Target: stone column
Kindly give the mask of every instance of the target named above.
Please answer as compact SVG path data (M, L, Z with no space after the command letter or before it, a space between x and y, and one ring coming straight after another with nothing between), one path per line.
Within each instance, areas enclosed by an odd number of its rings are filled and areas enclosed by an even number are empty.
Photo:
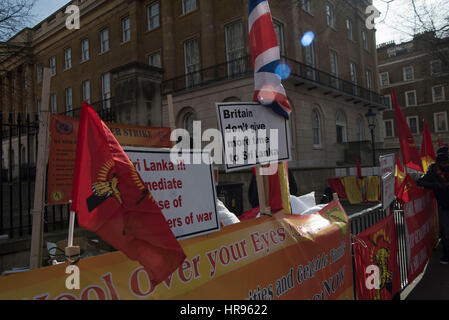
M111 71L115 92L114 103L116 108L117 122L122 123L146 126L162 126L161 84L163 77L163 69L151 66L138 62L133 62L117 68Z

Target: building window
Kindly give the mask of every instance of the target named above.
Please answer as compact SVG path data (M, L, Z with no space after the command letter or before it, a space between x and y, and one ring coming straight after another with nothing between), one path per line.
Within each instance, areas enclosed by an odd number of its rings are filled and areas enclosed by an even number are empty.
M384 73L380 73L380 83L381 87L384 87L389 85L389 73L387 72L382 72Z
M281 55L285 55L284 33L283 24L273 19L273 24L275 32L277 36L279 46L280 54Z
M432 96L433 102L438 102L443 101L445 100L444 87L443 85L432 86Z
M362 30L362 38L363 46L365 50L369 51L369 47L368 36L366 30Z
M50 97L50 103L51 111L53 114L57 113L57 95L55 94L51 94Z
M105 29L101 31L100 36L101 43L100 46L100 52L103 53L109 50L109 29Z
M131 40L131 36L130 19L131 18L127 17L121 20L123 21L121 22L122 26L122 43L124 43Z
M316 109L312 111L312 121L313 141L313 146L316 147L321 147L322 143L321 142L321 128L320 115L318 111Z
M414 80L414 70L413 66L403 67L403 80L406 81L410 81Z
M446 111L442 112L434 113L434 118L435 132L441 132L448 131L447 114L447 112Z
M152 30L160 26L160 18L159 3L157 2L148 6L147 10L148 26L148 30Z
M364 131L363 120L359 115L356 120L356 137L357 141L362 141L364 138Z
M38 64L36 68L36 77L37 83L40 83L42 81L43 75L43 66L40 64Z
M110 104L111 93L110 88L110 72L103 74L101 78L102 84L102 105L103 109L108 109L111 107Z
M70 69L72 65L71 60L71 48L68 48L64 50L65 64L65 70Z
M370 90L372 89L372 75L370 70L365 70L365 76L366 84L366 88Z
M193 149L193 123L196 119L196 117L194 113L193 112L189 112L183 116L183 128L189 133L190 141L190 148Z
M41 111L41 106L42 102L41 104L41 99L38 99L37 102L37 111L39 115Z
M406 102L406 106L415 106L417 105L416 92L414 89L413 91L409 91L405 92Z
M200 84L200 73L198 72L200 69L200 63L199 48L198 39L196 38L194 39L188 40L184 42L184 51L186 79L186 87L191 87Z
M392 109L392 99L390 94L386 95L383 96L383 97L387 107L390 109Z
M344 113L344 112L339 110L336 115L336 127L337 139L337 143L342 143L347 142L347 124L346 117Z
M197 7L196 0L182 0L182 13L185 14L186 14L196 9Z
M311 0L302 0L302 4L301 6L303 10L309 13L311 13Z
M86 61L90 59L89 52L89 40L87 39L85 39L81 41L81 60L82 62Z
M156 67L162 68L161 57L161 53L159 52L157 52L150 55L149 56L149 65Z
M435 61L431 61L431 75L433 75L440 74L442 71L442 67L441 60L433 60Z
M227 57L228 65L228 76L231 77L237 75L241 75L245 70L245 63L244 58L245 54L245 50L243 34L242 24L241 20L225 26L226 48Z
M418 134L419 130L419 125L418 121L419 117L417 116L410 116L412 117L407 117L407 122L410 129L413 135L414 134Z
M82 83L82 87L83 101L85 101L89 103L91 102L90 83L90 82L91 81L87 80Z
M392 137L394 136L393 121L391 118L390 120L386 120L384 121L385 127L385 137Z
M334 28L335 26L335 19L334 8L332 4L328 3L326 5L326 13L327 25Z
M356 64L352 62L350 62L350 77L351 81L354 85L353 86L353 94L356 95L358 94L357 81L357 77Z
M336 52L332 50L330 52L330 62L331 80L331 84L334 88L338 88L339 87L338 74L338 57Z
M347 18L346 21L346 31L348 39L353 40L353 33L352 20L349 18Z
M56 58L57 57L53 56L49 59L50 72L51 76L57 75L56 74Z
M66 88L65 91L66 111L66 115L71 116L73 116L73 112L72 97L72 88Z
M306 67L307 73L307 78L313 80L317 79L316 78L316 71L314 70L315 66L315 58L314 47L314 43L310 44L310 45L305 47L305 57L306 65L309 67Z

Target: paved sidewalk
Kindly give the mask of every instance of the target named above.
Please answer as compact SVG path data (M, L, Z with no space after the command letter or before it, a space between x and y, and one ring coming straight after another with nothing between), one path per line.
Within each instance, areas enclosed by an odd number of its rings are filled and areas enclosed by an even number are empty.
M405 299L408 300L449 300L449 265L443 265L439 263L442 253L441 244L433 252L429 262L425 270L421 279L416 279L420 282L414 281L410 286L416 285L411 289L411 291Z

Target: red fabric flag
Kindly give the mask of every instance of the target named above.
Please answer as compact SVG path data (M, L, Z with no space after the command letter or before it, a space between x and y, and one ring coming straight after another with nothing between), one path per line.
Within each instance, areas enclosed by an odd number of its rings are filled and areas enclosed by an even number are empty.
M394 90L392 90L392 101L394 105L395 111L398 134L403 161L405 166L415 170L423 172L422 165L420 158L419 153L416 147L413 135L407 123L400 107L399 106L395 97Z
M358 178L360 178L361 180L362 176L361 165L359 159L360 158L356 158L357 170L357 174Z
M403 202L408 202L411 200L409 199L414 199L418 197L416 193L418 192L419 193L420 192L420 188L418 188L416 184L409 174L407 174L404 180L400 186L399 189L398 193L397 198Z
M428 167L431 163L435 162L436 158L436 156L433 144L431 134L425 118L424 120L424 130L422 133L421 159L424 172L427 172Z
M83 103L81 114L78 136L76 160L72 196L72 206L71 210L77 212L79 224L88 230L95 232L105 241L128 256L132 260L137 260L146 270L153 286L155 286L168 277L183 262L186 257L179 243L174 236L160 209L143 183L131 162L107 126L103 123L90 105Z
M347 198L347 196L345 188L342 181L342 178L328 178L328 184L331 189L332 189L334 193L337 193L339 198L342 199L346 200Z
M391 215L356 236L360 241L355 242L353 246L354 254L355 273L357 297L358 300L391 300L395 294L401 290L400 273L398 262L398 246L395 225L393 215ZM374 268L372 266L378 267L379 273L379 282L376 289Z
M395 196L398 196L399 190L400 187L405 178L406 175L401 162L399 158L397 153L395 153Z

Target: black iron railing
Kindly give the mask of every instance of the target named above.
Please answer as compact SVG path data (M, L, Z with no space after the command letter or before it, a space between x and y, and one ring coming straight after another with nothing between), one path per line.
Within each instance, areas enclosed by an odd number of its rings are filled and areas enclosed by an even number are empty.
M91 105L97 112L99 116L103 121L108 122L116 122L117 117L116 112L115 100L112 96L112 98L106 99L91 103ZM79 118L81 110L81 107L63 112L61 114L77 118Z
M219 64L203 69L170 79L163 81L162 86L162 95L170 94L200 88L218 82L252 76L254 72L253 70L251 56L247 56ZM298 83L305 81L316 84L334 91L342 93L349 97L348 100L360 101L383 107L387 107L387 101L382 95L357 85L349 81L344 80L336 76L303 63L283 56L280 62L289 66L291 72L289 80Z

